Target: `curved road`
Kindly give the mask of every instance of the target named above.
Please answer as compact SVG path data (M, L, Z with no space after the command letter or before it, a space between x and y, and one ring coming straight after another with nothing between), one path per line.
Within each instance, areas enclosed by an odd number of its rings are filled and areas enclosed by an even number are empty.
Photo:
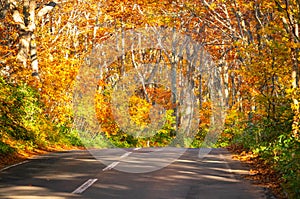
M93 157L89 151L73 151L54 153L37 157L12 167L0 171L0 198L17 198L24 199L28 198L32 199L39 198L79 198L96 199L100 198L149 199L237 199L259 199L266 198L262 189L250 184L246 181L242 180L239 176L248 172L238 161L232 160L229 152L224 149L214 149L207 155L204 158L198 159L198 150L192 149L186 150L182 156L171 164L160 169L145 173L132 173L141 168L149 171L157 166L162 166L168 157L178 154L181 150L173 148L144 148L140 149L126 149L127 151L115 149L97 150L92 151ZM150 161L142 157L154 151L161 153L161 157Z

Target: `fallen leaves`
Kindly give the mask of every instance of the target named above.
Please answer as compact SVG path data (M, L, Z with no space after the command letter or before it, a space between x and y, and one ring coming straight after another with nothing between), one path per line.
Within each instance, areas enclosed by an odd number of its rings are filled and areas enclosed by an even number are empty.
M280 173L276 172L272 167L272 166L267 163L256 154L252 152L247 150L240 146L233 145L227 148L233 153L233 159L241 161L241 162L251 169L249 174L242 175L243 178L252 181L252 183L259 186L264 188L269 199L270 198L286 199L287 197L281 185L284 181L281 177Z

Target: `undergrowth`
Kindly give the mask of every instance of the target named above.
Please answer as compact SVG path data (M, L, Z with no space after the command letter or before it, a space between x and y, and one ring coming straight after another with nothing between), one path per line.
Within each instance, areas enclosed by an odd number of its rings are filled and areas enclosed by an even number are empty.
M75 136L69 133L69 129L66 124L56 123L43 112L43 105L39 99L39 94L35 89L24 83L8 83L0 76L0 154L7 154L20 151L31 150L38 148L46 148L51 146L70 145L81 145Z
M223 137L220 142L223 142L235 145L239 145L257 155L264 161L280 174L283 182L281 185L283 188L288 198L300 198L300 147L300 140L292 135L292 119L292 113L281 120L276 120L271 118L258 120L259 121L248 121L244 119L232 121L227 121L226 127L224 132L227 136ZM229 124L236 123L233 125Z

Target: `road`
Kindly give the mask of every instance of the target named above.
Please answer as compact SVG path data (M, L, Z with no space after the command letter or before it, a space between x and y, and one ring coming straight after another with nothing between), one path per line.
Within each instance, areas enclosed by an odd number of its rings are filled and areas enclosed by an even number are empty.
M32 199L39 198L79 198L96 199L100 198L149 199L180 199L184 198L191 199L258 199L266 198L262 189L253 185L248 182L241 179L240 175L249 172L237 161L232 160L229 152L225 149L214 149L203 158L198 158L198 150L192 149L188 149L182 152L178 149L166 148L158 148L146 149L142 149L129 149L123 150L113 149L86 151L88 150L62 152L43 155L27 161L15 166L5 169L0 172L0 198L17 198L24 199L28 198ZM161 154L160 158L147 156L147 155L153 153ZM175 158L180 152L184 153L179 158ZM173 157L175 161L170 164L170 157Z

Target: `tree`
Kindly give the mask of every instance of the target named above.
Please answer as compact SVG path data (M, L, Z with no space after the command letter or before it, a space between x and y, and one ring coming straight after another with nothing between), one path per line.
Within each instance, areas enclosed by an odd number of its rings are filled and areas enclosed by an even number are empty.
M37 26L36 12L37 4L35 0L25 0L21 3L17 1L11 0L2 0L1 3L2 7L1 14L1 18L6 18L8 13L10 14L14 23L18 25L19 38L19 47L17 57L16 56L17 61L21 62L24 68L27 68L27 63L29 59L32 70L32 76L38 76L38 65L37 48L35 38L36 24ZM49 13L57 4L53 1L43 6L41 10L39 10L37 14L39 18L40 18ZM22 12L19 11L22 10Z

